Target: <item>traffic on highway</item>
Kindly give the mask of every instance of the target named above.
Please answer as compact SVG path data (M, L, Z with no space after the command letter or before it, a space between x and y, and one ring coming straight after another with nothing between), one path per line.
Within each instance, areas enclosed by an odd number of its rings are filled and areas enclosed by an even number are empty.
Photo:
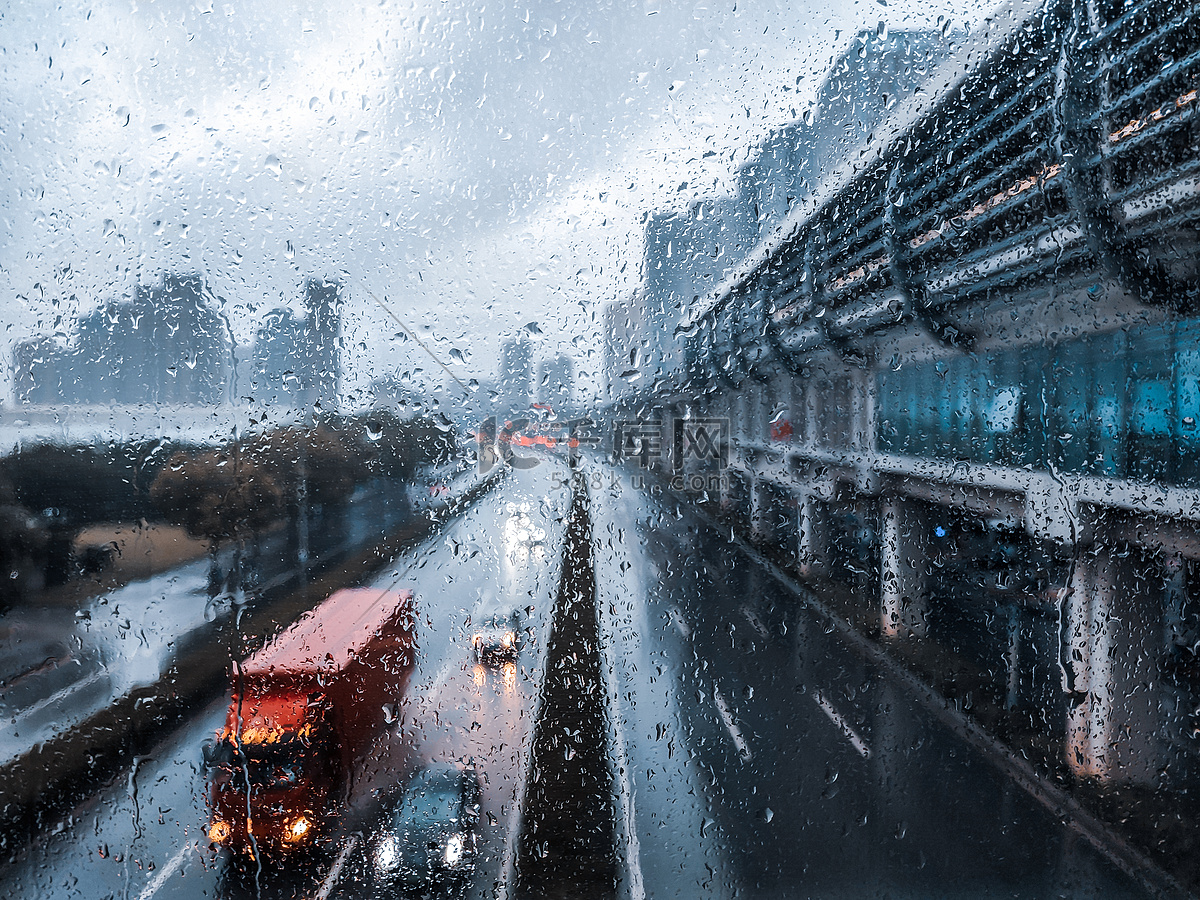
M855 896L1148 896L1141 886L925 705L888 680L889 672L834 628L797 588L751 550L730 546L719 527L681 506L631 487L625 473L596 460L575 471L548 456L538 468L509 475L437 535L385 565L368 584L335 592L230 670L230 689L14 854L3 875L10 896L251 897L373 897L428 893L474 897L534 897L545 883L577 884L581 871L605 871L619 896L825 896L848 889ZM579 777L600 793L599 841L553 822L580 802ZM563 703L596 709L595 746L585 746ZM565 684L546 669L566 665L563 653L592 656ZM578 754L592 771L556 773ZM579 571L593 582L579 591Z

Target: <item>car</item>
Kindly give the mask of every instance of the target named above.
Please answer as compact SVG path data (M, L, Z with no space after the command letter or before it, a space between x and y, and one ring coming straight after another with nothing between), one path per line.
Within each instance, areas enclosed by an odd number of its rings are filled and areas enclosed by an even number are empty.
M465 887L477 862L481 792L480 780L474 768L434 764L418 770L396 801L388 804L378 826L368 841L368 862L375 891L379 895L457 891Z
M516 662L522 643L520 611L515 610L507 614L497 613L485 618L475 630L472 639L472 645L477 661L482 664L497 664L507 662Z

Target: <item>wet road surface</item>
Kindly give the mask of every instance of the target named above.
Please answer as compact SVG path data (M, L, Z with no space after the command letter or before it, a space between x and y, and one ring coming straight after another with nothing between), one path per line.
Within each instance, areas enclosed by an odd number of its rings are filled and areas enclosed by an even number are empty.
M570 472L550 462L512 476L440 534L386 568L372 584L414 590L420 615L417 664L408 697L354 787L343 833L331 847L281 870L239 871L207 844L205 784L199 745L222 724L224 703L213 704L4 867L0 887L5 895L27 897L370 897L359 832L370 827L373 798L427 760L476 765L484 781L479 865L466 893L472 897L666 897L961 898L1143 897L1151 895L987 760L860 653L794 591L693 512L631 486L628 474L589 463L582 519L571 520ZM515 607L528 611L526 641L515 664L478 665L470 645L472 623ZM567 838L572 817L596 822L593 833L610 835L611 846ZM598 878L578 877L590 865Z

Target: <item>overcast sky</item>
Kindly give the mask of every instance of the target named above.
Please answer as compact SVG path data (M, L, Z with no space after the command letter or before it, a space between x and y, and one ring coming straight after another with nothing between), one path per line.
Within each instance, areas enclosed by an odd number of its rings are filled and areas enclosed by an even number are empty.
M248 340L265 310L298 300L304 277L344 273L350 296L345 325L351 393L377 376L423 370L417 380L444 378L371 299L372 292L419 331L463 380L493 376L503 334L538 321L544 353L570 352L583 373L598 367L600 307L637 284L643 213L727 189L730 169L766 131L803 113L828 65L862 27L936 26L947 15L956 29L973 25L981 13L944 0L792 3L751 0L600 2L247 2L165 0L51 4L19 1L0 11L0 144L6 176L0 184L0 300L4 370L0 398L11 398L8 362L14 342L36 334L69 331L74 317L168 271L205 273L240 341Z

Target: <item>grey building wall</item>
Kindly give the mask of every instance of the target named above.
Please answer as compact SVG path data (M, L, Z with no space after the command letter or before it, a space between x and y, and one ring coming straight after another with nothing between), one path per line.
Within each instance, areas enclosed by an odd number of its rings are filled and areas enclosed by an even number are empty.
M536 395L539 402L550 404L556 412L563 412L571 408L573 399L573 361L568 356L560 355L553 358L544 360L539 364L536 385Z
M806 117L776 128L752 153L736 174L740 195L751 211L757 236L767 235L782 223L792 208L866 143L875 129L898 103L912 96L947 56L960 35L920 30L900 30L880 34L876 29L860 31L826 73L816 97L813 111Z

